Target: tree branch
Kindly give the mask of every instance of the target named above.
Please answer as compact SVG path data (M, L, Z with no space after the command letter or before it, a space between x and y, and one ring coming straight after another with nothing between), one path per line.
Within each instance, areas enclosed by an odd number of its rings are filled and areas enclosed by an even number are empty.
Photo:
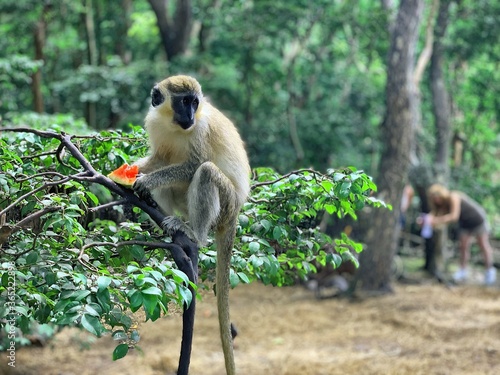
M172 251L176 251L178 246L174 244L165 242L154 242L146 241L133 240L129 241L123 241L115 243L113 242L96 242L87 244L82 246L78 255L77 259L83 266L92 270L96 270L84 257L86 250L92 247L105 246L110 247L117 248L125 246L131 246L136 245L150 248L154 249L161 248Z
M432 55L433 48L434 32L434 23L435 15L439 6L439 0L433 0L426 24L426 36L425 45L418 59L413 75L413 80L417 88L421 80L426 67L429 62Z
M123 205L127 203L127 200L125 199L120 199L122 200L118 200L114 201L104 204L94 207L90 207L89 210L91 212L95 212L111 207Z
M132 190L124 188L102 174L96 171L79 149L72 141L73 136L65 133L58 133L51 131L43 131L24 127L18 128L4 128L3 131L32 133L43 138L51 138L59 140L61 144L58 151L64 148L80 163L84 171L67 177L63 179L46 184L22 196L2 211L0 211L0 216L29 196L45 188L72 180L89 182L102 185L123 198L119 203L129 203L140 208L162 229L162 223L166 217L159 209L150 205L136 196ZM170 243L159 246L171 250L175 260L188 258L183 248L186 244L187 240L182 237L179 244ZM180 269L186 273L184 265ZM193 242L192 246L197 246ZM85 265L88 269L90 265Z
M24 228L31 222L38 219L48 213L54 212L60 209L57 207L47 207L34 213L29 215L17 223L13 226L0 222L0 246L7 241L10 236L14 233L23 228Z
M259 182L251 185L251 190L253 190L257 188L262 186L271 185L287 178L294 174L301 174L305 172L309 172L316 176L317 175L321 175L322 177L322 174L312 169L301 169L293 171L292 171L274 180L268 181Z
M55 181L46 183L43 185L21 196L8 206L0 212L0 217L18 204L23 200L32 195L33 195L39 191L43 190L49 187L59 185L66 182L70 181L72 179L71 177L67 177L60 180Z

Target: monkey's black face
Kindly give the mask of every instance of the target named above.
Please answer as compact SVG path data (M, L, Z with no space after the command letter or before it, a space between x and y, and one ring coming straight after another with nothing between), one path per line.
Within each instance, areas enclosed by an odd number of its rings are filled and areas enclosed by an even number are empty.
M178 124L184 129L190 128L194 123L195 118L195 114L197 110L199 105L199 101L198 97L194 94L187 94L185 95L178 95L172 96L172 107L174 111L174 121Z

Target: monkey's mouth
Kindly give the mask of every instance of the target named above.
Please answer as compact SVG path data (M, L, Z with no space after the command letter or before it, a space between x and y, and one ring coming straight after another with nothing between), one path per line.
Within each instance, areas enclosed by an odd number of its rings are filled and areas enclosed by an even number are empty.
M177 120L175 121L182 129L186 130L190 128L194 125L194 121L190 120L186 121L181 121Z

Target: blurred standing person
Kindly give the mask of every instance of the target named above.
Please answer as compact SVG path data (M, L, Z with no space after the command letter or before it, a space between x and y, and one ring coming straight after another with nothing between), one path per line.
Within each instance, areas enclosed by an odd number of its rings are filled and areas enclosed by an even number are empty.
M403 190L400 207L400 217L399 222L401 226L402 229L404 230L406 226L406 214L410 206L411 206L412 200L414 196L414 190L410 184L406 184Z
M460 268L454 275L454 281L464 281L468 276L468 271L467 267L470 256L470 249L472 237L476 237L479 246L482 252L486 269L484 281L485 285L491 285L495 283L496 279L496 270L493 265L493 250L489 240L489 227L484 209L479 204L462 192L449 190L445 187L438 184L433 184L428 190L429 200L431 207L431 211L429 220L433 227L439 226L450 223L458 222L459 230Z

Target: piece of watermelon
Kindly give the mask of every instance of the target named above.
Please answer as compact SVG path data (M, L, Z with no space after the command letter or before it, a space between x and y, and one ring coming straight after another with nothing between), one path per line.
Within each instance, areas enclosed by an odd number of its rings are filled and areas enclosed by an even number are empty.
M131 187L136 180L139 169L137 165L133 165L131 166L126 163L107 175L109 178L119 184L124 186Z

